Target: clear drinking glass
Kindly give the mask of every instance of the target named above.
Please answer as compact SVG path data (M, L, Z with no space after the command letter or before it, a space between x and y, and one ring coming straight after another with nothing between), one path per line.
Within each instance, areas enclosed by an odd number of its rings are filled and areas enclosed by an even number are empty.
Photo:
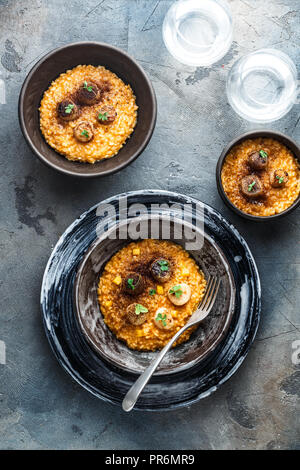
M294 62L284 53L274 49L261 49L247 55L239 59L233 66L227 78L227 92L228 100L235 112L248 121L265 123L274 121L284 116L292 107L296 103L297 95L297 72Z
M226 0L179 0L173 4L167 13L163 25L163 38L168 51L181 63L193 66L209 66L222 58L230 48L232 41L232 19L229 6Z

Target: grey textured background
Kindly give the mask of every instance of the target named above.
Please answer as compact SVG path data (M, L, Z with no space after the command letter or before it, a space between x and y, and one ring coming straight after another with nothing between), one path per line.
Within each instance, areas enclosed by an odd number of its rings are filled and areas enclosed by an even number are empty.
M7 105L0 105L1 181L1 209L0 340L7 342L7 365L0 365L0 448L37 449L41 448L174 449L274 449L299 448L299 390L300 368L291 364L292 342L300 339L299 304L300 253L299 238L299 210L281 221L260 226L240 219L227 209L218 196L215 181L215 165L222 148L236 135L255 127L236 116L226 101L225 90L226 75L237 57L261 47L275 47L287 53L295 62L299 63L300 11L299 0L230 0L235 22L233 46L222 61L209 68L191 68L178 63L166 52L161 34L162 20L172 0L126 0L24 1L0 0L0 70L7 87ZM145 188L169 189L194 196L217 208L232 221L249 243L257 261L263 288L263 313L258 336L246 360L235 376L213 395L189 408L167 413L125 413L96 399L83 390L62 371L51 352L43 331L39 309L39 295L42 273L53 246L66 227L87 208L106 197L124 191ZM158 102L158 121L153 137L147 149L132 165L116 175L91 181L74 180L55 173L40 163L27 147L20 130L17 115L18 94L25 76L36 61L53 47L81 40L104 41L120 47L136 58L149 74L156 91ZM300 141L299 106L295 106L286 117L268 127L280 130Z

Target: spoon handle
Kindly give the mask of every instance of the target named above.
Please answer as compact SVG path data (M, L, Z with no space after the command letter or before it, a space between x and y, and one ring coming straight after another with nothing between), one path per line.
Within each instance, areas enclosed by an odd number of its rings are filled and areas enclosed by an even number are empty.
M139 396L150 379L158 366L162 360L173 344L177 339L190 325L186 324L175 334L167 344L154 359L132 386L129 390L124 398L122 403L122 407L124 411L131 411L135 404Z

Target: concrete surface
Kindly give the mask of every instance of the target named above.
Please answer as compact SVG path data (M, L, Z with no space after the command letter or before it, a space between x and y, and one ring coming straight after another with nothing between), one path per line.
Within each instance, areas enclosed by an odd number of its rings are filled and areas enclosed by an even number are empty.
M0 448L35 449L165 449L299 449L299 392L300 368L292 363L292 342L300 339L299 305L300 253L299 210L280 222L258 225L240 219L227 209L219 198L215 183L215 165L223 146L236 135L255 127L236 116L226 101L225 78L234 61L243 54L261 47L275 47L287 53L295 62L299 63L300 17L300 0L230 0L235 22L233 46L223 60L209 68L190 68L177 63L166 51L161 36L162 20L172 0L123 0L27 1L0 0L0 70L7 87L7 105L0 105L1 179L1 276L0 341L6 342L7 362L0 366ZM217 208L234 223L249 243L257 261L263 286L263 314L258 336L246 360L236 375L215 394L187 409L166 413L137 413L127 414L92 397L77 385L62 371L51 352L44 334L39 309L39 297L42 273L53 246L62 232L83 211L102 199L119 192L144 188L159 188L173 190L194 196ZM41 164L27 147L18 124L17 103L20 87L31 66L46 52L57 46L80 40L99 40L121 47L138 60L150 76L158 97L158 121L152 140L143 155L122 172L107 178L90 181L73 180L55 173ZM300 141L299 106L295 106L286 117L268 127L282 131Z

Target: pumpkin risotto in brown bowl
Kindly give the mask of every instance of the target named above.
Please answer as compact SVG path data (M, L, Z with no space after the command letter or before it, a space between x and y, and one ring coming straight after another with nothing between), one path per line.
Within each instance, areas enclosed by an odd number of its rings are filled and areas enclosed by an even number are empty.
M217 188L221 197L228 207L238 214L245 218L256 221L273 220L288 214L297 208L300 203L300 146L289 137L278 132L267 130L258 130L246 133L233 140L223 151L217 164L216 171Z
M154 130L156 119L156 98L151 82L137 62L121 50L107 44L92 42L80 42L58 48L50 52L36 64L25 79L19 98L19 118L22 131L26 140L33 151L43 162L62 173L75 176L88 177L108 175L123 168L137 158L146 147Z
M220 343L227 331L234 311L235 299L235 289L233 277L230 267L222 251L212 239L203 231L196 229L201 241L198 248L189 252L186 245L187 235L185 230L181 239L174 236L183 228L189 226L187 222L175 219L170 221L170 236L167 240L162 237L164 216L155 217L151 214L150 218L141 216L121 222L95 241L84 257L78 270L74 288L74 296L78 322L86 338L99 355L111 364L129 372L140 373L151 361L155 352L163 348L170 339L187 321L200 303L205 291L207 276L216 274L221 278L222 282L216 303L210 315L199 326L189 329L182 335L156 373L160 375L178 372L194 365L208 356ZM151 230L153 221L158 225L158 238L150 238L134 240L118 236L127 227L144 223ZM117 236L111 237L111 232Z

